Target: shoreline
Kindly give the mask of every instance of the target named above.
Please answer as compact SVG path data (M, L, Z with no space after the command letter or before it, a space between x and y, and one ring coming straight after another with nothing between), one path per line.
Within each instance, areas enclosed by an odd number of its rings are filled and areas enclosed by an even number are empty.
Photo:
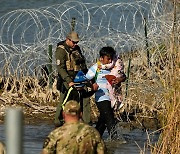
M139 129L144 131L146 130L150 130L154 131L159 129L160 128L160 124L157 117L143 116L137 114L129 113L128 119L127 121L126 112L122 112L121 114L120 112L121 119L117 120L117 124L121 127L131 130L135 129ZM54 121L55 111L50 113L44 112L40 112L32 113L34 112L32 109L31 111L23 113L23 121L24 125L38 125L43 123L47 124L54 125ZM0 118L0 124L5 124L5 111L3 115L1 113ZM97 121L92 121L91 125L94 125L96 122ZM50 105L49 107L51 107Z

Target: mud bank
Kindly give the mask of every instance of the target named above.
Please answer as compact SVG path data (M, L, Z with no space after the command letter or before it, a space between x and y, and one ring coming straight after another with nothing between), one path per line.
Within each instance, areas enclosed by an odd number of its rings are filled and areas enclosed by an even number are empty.
M117 121L117 124L123 128L125 128L129 130L137 129L146 130L158 130L156 129L160 128L160 124L158 120L158 117L146 116L144 116L140 113L128 112L128 113L125 111L115 116ZM48 110L39 110L39 111L29 107L19 106L12 105L15 107L21 107L23 110L24 120L24 124L37 125L43 122L44 123L45 121L45 123L53 125L55 113L56 106L47 106L45 107L50 109ZM5 112L8 107L7 105L6 107L0 108L0 122L2 125L5 121ZM97 117L93 117L93 114L92 117L92 124L95 124L97 120ZM51 108L51 112L49 112L50 110ZM42 105L41 109L43 107ZM8 106L11 107L13 106Z

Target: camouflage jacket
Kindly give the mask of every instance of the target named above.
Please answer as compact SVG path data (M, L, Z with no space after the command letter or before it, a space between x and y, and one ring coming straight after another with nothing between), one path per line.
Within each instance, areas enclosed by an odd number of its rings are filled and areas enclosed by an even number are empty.
M98 132L95 128L83 123L79 122L75 123L66 123L61 127L58 128L51 132L47 138L46 139L43 146L43 151L44 151L49 154L55 154L53 153L60 154L104 154L105 152L105 146L103 141L100 136Z
M70 48L65 42L66 41L62 41L57 44L57 46L55 54L56 62L57 66L57 70L60 77L66 89L70 88L68 86L68 85L71 81L72 82L76 74L79 70L82 70L85 74L87 71L87 67L85 63L85 59L81 52L80 48L81 47L77 46L73 49Z

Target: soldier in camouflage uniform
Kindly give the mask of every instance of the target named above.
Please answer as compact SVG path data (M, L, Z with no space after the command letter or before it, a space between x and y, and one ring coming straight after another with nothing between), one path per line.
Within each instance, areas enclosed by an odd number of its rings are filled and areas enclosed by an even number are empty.
M70 87L74 85L73 80L78 71L81 70L85 73L87 72L87 68L85 63L85 59L81 52L80 48L77 44L79 41L79 37L77 33L73 31L67 35L66 40L58 43L57 48L55 54L56 61L58 74L58 81L57 88L60 92L60 100L56 110L55 119L55 121L54 122L56 127L63 125L59 119L62 119L60 112L62 108L62 103L67 92ZM89 98L84 98L83 103L83 119L85 123L89 123L90 121L90 109Z
M46 139L43 146L42 154L61 154L59 153L68 154L97 154L104 154L105 152L105 145L98 132L95 128L84 123L80 122L80 117L81 119L82 112L80 112L80 107L79 103L73 100L69 100L64 107L63 114L64 119L66 123L62 126L57 128L50 133Z

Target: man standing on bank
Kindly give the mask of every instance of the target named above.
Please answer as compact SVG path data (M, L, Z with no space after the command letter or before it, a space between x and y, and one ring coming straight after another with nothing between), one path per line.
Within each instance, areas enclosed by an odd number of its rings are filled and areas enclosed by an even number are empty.
M99 132L93 127L86 124L80 121L82 113L80 108L80 104L77 101L71 100L65 104L63 111L63 116L65 123L63 126L57 128L50 133L44 142L43 147L42 154L55 154L53 153L60 154L104 154L106 151L105 145L103 141L100 136Z
M58 79L57 88L60 92L60 100L57 106L54 123L56 127L61 126L62 124L60 120L62 119L62 113L61 115L62 105L63 101L66 94L69 88L74 85L73 79L74 81L75 76L79 70L83 71L83 73L86 73L87 71L87 67L85 62L85 58L82 53L79 46L77 45L80 39L79 38L78 34L74 31L72 31L66 36L66 40L58 43L57 46L57 48L55 54L56 61L58 74ZM84 98L83 103L83 119L85 123L89 123L90 121L90 109L89 98Z

